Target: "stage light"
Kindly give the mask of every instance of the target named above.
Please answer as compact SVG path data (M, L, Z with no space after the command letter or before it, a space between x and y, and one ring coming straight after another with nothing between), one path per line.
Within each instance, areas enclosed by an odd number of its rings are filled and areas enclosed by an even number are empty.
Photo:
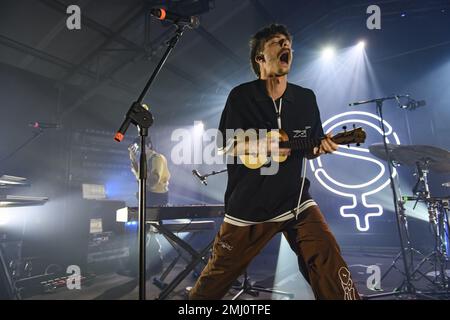
M8 212L4 209L0 208L0 226L8 224L10 222L11 218Z
M407 14L405 13L401 13L401 17L404 18L402 17L406 17Z
M366 44L365 41L360 41L359 43L358 41L357 48L361 50L362 50L364 49Z
M322 52L322 58L326 60L328 60L332 59L335 55L335 49L332 47L326 47Z
M194 124L194 132L201 135L202 133L203 135L204 129L204 125L202 121L195 121Z
M294 252L293 252L284 236L281 236L276 269L273 282L273 286L285 292L284 288L288 289L287 292L289 292L289 288L297 287L295 299L302 300L314 300L314 294L310 286L303 276L298 271L298 258ZM272 295L272 300L279 299L286 299L285 296L274 293Z

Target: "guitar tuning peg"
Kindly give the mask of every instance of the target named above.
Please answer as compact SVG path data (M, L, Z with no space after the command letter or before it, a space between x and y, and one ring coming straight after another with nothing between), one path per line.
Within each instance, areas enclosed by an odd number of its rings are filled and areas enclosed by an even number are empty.
M356 129L356 125L354 123L353 125L353 129Z
M347 130L347 126L344 126L342 127L345 132Z
M347 147L350 148L350 144L347 144Z
M359 143L357 143L356 146L358 147L362 144Z

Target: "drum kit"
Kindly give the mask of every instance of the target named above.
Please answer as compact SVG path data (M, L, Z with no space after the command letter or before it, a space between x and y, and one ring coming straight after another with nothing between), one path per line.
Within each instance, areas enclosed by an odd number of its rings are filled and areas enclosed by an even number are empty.
M431 194L429 182L429 173L444 174L450 174L450 152L437 147L425 145L399 145L379 143L370 146L369 151L378 158L389 162L393 167L404 166L416 168L414 174L417 178L417 182L412 190L413 196L400 196L399 185L393 188L393 192L396 199L399 227L399 232L404 233L400 236L402 252L396 257L391 266L383 276L381 280L395 267L397 260L401 258L405 259L405 268L402 272L405 278L402 284L392 293L373 295L379 297L403 292L419 295L423 298L431 298L437 293L450 294L450 275L447 270L447 266L450 257L449 242L449 223L448 219L450 196L436 197ZM405 205L409 201L425 204L428 214L428 220L434 243L433 251L427 255L424 255L412 247L407 223ZM432 290L428 292L421 292L411 283L422 278L430 282ZM416 255L420 255L421 260L414 265ZM441 185L446 188L450 188L450 181ZM429 268L424 271L425 266Z

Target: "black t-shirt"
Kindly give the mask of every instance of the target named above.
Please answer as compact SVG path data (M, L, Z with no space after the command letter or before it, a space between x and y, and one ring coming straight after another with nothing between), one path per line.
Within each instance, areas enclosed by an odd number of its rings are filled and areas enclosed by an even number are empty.
M227 164L228 174L228 182L225 197L225 221L237 225L245 225L269 221L281 221L289 219L296 215L292 211L297 205L301 187L302 177L302 162L305 152L293 151L286 161L279 164L279 169L276 175L262 175L260 170L252 170L236 162ZM272 98L268 95L264 80L257 80L234 87L229 95L220 120L219 129L223 136L225 144L226 129L278 129L277 116ZM312 90L288 83L287 88L282 97L281 122L281 128L288 134L289 139L298 138L310 138L323 136L323 131L316 99ZM299 213L306 208L315 204L308 192L310 182L306 179L304 187Z

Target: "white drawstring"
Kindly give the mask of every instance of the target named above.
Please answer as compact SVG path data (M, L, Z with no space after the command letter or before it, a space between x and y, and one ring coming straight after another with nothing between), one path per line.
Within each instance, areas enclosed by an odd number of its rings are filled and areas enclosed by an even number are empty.
M302 195L306 178L306 157L303 157L302 162L303 160L303 170L301 187L299 196L297 206L293 211L295 211L295 218L298 219ZM273 101L275 110L277 116L277 120L278 128L281 129L281 120L282 102L282 98L280 98L280 104L278 108L274 99Z
M305 182L306 178L306 165L307 161L306 157L303 157L302 162L303 160L303 166L302 181L301 188L300 192L296 209L295 208L296 214L295 213L296 221L300 212L299 209L303 192Z
M273 101L275 110L277 116L277 120L278 128L281 129L281 119L282 103L282 98L280 98L280 104L278 108L274 99Z

